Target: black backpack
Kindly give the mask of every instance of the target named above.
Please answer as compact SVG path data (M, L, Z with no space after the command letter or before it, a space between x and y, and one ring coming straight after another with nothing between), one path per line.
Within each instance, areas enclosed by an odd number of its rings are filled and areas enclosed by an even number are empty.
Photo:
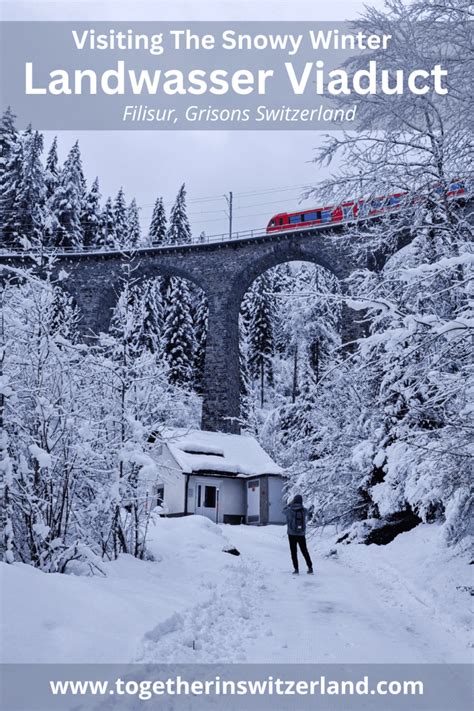
M294 513L294 529L297 534L304 533L305 527L305 518L304 509L297 509Z

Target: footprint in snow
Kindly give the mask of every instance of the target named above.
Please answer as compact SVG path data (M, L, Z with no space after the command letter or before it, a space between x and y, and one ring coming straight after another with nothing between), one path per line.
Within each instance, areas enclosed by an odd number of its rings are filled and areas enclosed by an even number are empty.
M205 663L245 661L245 645L251 645L252 640L265 634L264 626L258 615L255 601L259 595L258 581L249 575L246 568L242 567L236 576L235 568L213 589L213 593L207 600L184 611L175 613L157 625L145 634L136 661L153 663L166 662L182 663L186 662Z

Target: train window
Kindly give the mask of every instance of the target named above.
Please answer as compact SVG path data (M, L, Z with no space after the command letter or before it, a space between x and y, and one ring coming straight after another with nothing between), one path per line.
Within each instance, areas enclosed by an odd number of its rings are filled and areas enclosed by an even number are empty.
M383 201L379 199L375 199L371 201L371 209L374 210L378 210L382 208L383 206Z
M284 222L283 218L279 218L279 224L280 226L284 224Z
M319 220L321 219L321 212L319 211L315 211L313 212L309 212L304 214L303 217L305 222Z
M347 219L352 215L354 210L354 206L352 205L350 206L343 206L342 211L343 209L343 214L345 219Z
M269 226L270 227L274 227L275 225L275 220L272 219L269 223L268 227Z
M388 203L389 206L399 205L401 201L401 197L393 196L389 198Z
M303 222L301 213L296 215L291 215L289 216L289 220L290 224L293 224L300 223L302 220Z
M459 190L464 189L464 183L461 181L457 181L459 182L454 182L449 186L449 190L451 191L455 191Z
M322 218L323 222L327 222L331 221L332 217L332 211L330 210L323 210L322 213Z

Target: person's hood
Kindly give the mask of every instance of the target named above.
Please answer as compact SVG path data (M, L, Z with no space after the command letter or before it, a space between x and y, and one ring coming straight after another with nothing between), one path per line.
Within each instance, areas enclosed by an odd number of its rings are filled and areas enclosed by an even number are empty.
M298 494L294 498L290 505L291 509L295 510L303 508L303 503L302 496Z

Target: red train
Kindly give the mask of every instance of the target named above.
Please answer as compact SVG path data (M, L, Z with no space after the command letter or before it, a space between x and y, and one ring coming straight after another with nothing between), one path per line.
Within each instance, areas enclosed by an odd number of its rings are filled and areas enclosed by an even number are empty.
M337 223L368 216L375 216L379 214L396 210L400 207L407 193L401 192L375 198L369 201L348 201L336 206L319 207L294 213L280 213L271 217L265 232L269 233L287 230L294 230L315 225ZM466 191L464 180L456 180L449 185L448 196L451 198L464 195Z

